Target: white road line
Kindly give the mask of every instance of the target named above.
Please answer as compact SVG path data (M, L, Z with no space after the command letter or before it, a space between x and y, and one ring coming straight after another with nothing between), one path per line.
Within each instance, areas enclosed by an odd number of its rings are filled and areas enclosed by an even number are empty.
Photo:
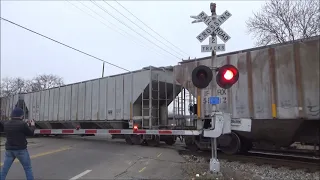
M68 180L76 180L85 175L92 171L93 170L87 170L75 176Z

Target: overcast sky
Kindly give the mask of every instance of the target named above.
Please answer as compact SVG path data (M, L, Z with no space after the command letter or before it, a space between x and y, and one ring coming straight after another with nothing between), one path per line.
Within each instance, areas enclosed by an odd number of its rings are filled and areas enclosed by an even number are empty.
M162 66L175 65L182 59L210 56L210 53L201 53L200 44L208 44L209 39L201 43L195 37L207 27L204 23L191 24L192 20L189 15L197 15L203 10L210 15L210 1L117 1L142 21L175 46L171 45L149 29L114 1L106 1L115 8L166 45L161 43L132 23L103 1L95 2L107 11L107 13L90 1L79 2L62 0L60 1L1 1L1 17L5 18L26 27L90 54L130 70L136 70L150 65L155 66ZM65 47L6 22L1 20L1 77L17 77L30 78L43 73L59 75L64 78L65 83L72 83L101 77L102 63L95 59ZM251 36L247 34L245 22L254 12L259 11L264 1L216 1L218 15L227 10L233 15L220 27L232 37L226 44L226 49L225 53L253 47L254 41ZM125 72L117 68L106 64L105 71L105 76ZM165 51L143 38L144 37L166 50ZM128 27L115 20L113 16L125 23ZM142 35L142 37L134 32L130 28ZM218 43L223 43L219 38Z

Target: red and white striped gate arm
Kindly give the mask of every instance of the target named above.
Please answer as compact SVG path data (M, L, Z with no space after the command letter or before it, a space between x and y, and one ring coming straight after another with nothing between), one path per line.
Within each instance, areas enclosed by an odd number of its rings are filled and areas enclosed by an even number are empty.
M52 134L52 135L59 134L66 134L64 135L70 134L68 135L77 134L95 134L99 135L108 134L141 134L160 135L201 135L200 131L196 130L143 130L123 129L78 129L80 130L72 129L35 129L35 134L49 135Z

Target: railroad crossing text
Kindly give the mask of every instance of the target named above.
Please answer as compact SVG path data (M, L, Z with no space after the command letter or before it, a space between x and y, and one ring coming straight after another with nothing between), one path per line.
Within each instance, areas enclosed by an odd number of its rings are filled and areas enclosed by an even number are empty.
M230 13L227 11L226 11L216 19L215 20L211 19L211 17L206 15L206 13L202 11L198 16L208 27L201 33L197 36L197 39L201 42L204 40L213 33L214 33L220 37L224 42L227 42L231 37L223 30L218 26L221 26L227 19L231 17L231 13Z
M201 45L201 52L210 52L214 50L215 51L225 51L225 44L219 44L215 45Z

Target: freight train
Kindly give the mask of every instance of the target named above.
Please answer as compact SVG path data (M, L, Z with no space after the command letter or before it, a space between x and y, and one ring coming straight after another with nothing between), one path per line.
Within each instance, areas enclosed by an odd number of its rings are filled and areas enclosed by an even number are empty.
M210 148L210 140L204 137L201 130L209 127L211 106L208 102L209 96L219 96L221 103L217 106L220 111L231 114L232 133L223 135L218 138L218 147L227 154L234 154L250 150L254 143L263 143L269 146L288 147L295 142L320 146L320 142L319 61L319 44L320 36L284 43L244 50L218 55L214 58L210 57L183 61L173 67L150 67L129 73L116 75L29 93L15 95L1 98L1 121L7 120L11 110L15 106L21 106L25 111L25 119L35 119L37 128L36 133L40 135L81 135L112 134L114 138L124 138L128 144L147 144L153 146L158 145L161 140L170 145L174 144L178 135L183 138L188 148L194 150ZM214 69L230 63L239 69L239 81L229 89L219 88L214 78L207 88L199 90L193 85L191 77L192 72L198 65L204 65ZM173 104L173 115L168 117L168 106Z

